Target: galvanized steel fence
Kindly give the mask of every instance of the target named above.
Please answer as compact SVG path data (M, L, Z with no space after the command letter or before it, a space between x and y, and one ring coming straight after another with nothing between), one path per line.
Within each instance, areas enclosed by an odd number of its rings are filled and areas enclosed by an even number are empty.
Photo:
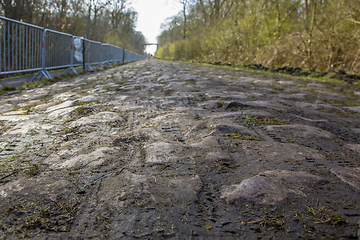
M62 68L66 68L65 72L76 72L75 67L85 65L87 69L92 70L92 66L99 66L110 65L115 63L132 62L146 58L146 54L142 55L108 44L103 43L90 40L83 37L79 37L57 31L46 29L30 24L25 23L0 16L0 75L7 74L39 71L32 80L39 76L41 77L52 78L47 70ZM83 52L85 52L85 58L83 58ZM85 51L82 50L85 45Z

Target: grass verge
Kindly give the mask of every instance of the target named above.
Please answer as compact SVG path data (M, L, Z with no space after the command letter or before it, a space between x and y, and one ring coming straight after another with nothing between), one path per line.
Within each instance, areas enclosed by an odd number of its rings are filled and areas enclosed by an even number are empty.
M127 63L118 63L120 64L109 65L111 66L106 66L102 68L99 68L93 71L84 71L77 73L79 74L72 73L62 74L59 76L55 76L51 79L43 79L39 81L27 82L25 82L23 86L19 87L14 87L3 85L0 79L0 85L1 85L0 90L0 95L3 95L8 94L13 91L22 91L26 89L40 87L51 85L62 80L66 78L70 79L76 77L76 76L85 74L89 72L93 72L98 71L105 70L122 65L124 65ZM33 74L28 74L26 75L16 76L8 78L2 80L13 79L18 77L22 77L31 75Z

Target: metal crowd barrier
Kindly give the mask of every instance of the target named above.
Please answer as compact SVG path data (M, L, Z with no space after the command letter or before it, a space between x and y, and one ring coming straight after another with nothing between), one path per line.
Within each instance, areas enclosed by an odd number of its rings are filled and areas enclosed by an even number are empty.
M127 50L125 50L119 47L114 46L107 44L102 44L103 51L102 52L103 54L102 63L109 65L116 63L121 63L125 61L127 62L125 58L123 61L123 52Z
M86 43L86 54L85 54L87 58L86 61L86 69L92 70L91 64L92 65L96 64L99 65L101 64L101 57L100 59L101 51L101 42L92 41L87 39L85 39ZM84 39L83 40L84 42Z
M39 76L40 78L43 76L50 79L51 77L47 70L62 68L66 68L65 72L76 72L75 67L83 64L82 54L84 40L85 42L85 63L86 69L92 70L92 66L96 65L101 67L104 65L111 65L115 63L132 62L144 59L146 55L140 55L110 44L105 44L87 39L84 37L79 37L29 24L0 16L0 75L7 74L39 71L32 80Z
M41 60L41 42L44 29L40 27L1 17L0 26L0 73L2 74L17 73L29 71L36 71L42 69Z

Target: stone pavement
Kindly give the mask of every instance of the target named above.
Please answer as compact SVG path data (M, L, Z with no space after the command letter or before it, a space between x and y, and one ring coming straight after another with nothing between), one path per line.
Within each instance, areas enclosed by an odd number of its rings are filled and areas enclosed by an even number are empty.
M144 60L40 88L31 89L15 95L0 97L0 239L28 238L43 239L294 239L355 239L359 238L360 200L360 90L352 86L307 81L298 79L264 75L208 66L155 60Z

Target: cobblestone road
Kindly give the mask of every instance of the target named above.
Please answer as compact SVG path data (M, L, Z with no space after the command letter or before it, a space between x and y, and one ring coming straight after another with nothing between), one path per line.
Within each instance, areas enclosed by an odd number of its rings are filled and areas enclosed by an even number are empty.
M50 86L28 90L18 94L0 97L0 237L4 239L24 238L47 239L294 239L355 239L359 238L360 194L360 90L344 84L328 84L198 65L154 60L145 60L57 83Z

